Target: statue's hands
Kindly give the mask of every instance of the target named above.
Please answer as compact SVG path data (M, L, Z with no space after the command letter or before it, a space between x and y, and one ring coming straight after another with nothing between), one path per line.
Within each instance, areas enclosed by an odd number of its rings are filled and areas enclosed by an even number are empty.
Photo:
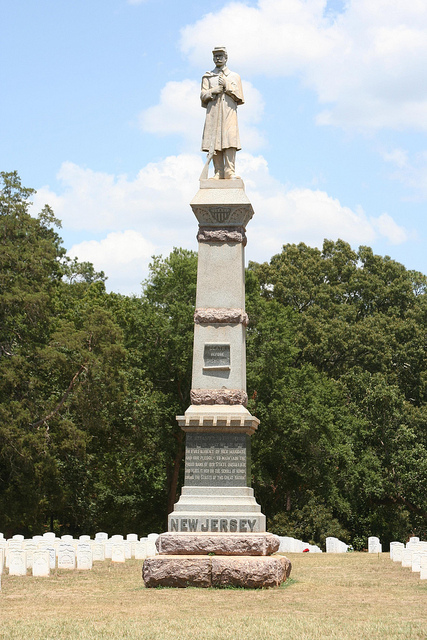
M212 95L217 95L221 93L223 93L224 88L222 87L224 86L219 85L218 87L214 87L211 91Z

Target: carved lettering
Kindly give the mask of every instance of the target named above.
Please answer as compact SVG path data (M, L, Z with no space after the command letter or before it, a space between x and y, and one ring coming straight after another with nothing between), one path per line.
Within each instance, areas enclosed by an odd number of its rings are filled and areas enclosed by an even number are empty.
M220 532L228 532L228 521L225 519L220 519Z
M256 519L252 520L249 520L247 521L251 532L254 532L254 528L256 524Z
M209 521L210 520L206 519L206 523L205 524L201 524L201 530L202 532L206 532L209 531Z
M229 518L225 517L221 518L206 518L202 520L195 518L181 517L183 518L171 518L170 523L170 532L190 532L194 533L198 531L204 532L221 533L249 533L254 533L257 529L257 519L245 519Z
M206 368L213 367L221 367L230 365L230 344L205 344L204 349L204 365Z
M239 524L239 531L242 532L247 532L247 522L249 522L245 519L240 519Z
M192 532L197 531L198 519L189 519L188 521L189 527L189 531Z

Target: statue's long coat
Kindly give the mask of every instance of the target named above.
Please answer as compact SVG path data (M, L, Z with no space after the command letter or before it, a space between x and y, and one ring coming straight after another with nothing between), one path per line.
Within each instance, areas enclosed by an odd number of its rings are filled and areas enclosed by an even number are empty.
M244 103L243 94L240 76L225 67L222 71L215 69L204 74L202 79L201 96L202 106L207 110L202 142L202 151L209 152L213 140L215 140L214 150L219 151L232 147L241 150L237 118L237 106ZM225 91L217 96L212 96L212 89L218 86L218 79L221 72L226 81ZM220 107L221 113L217 113Z

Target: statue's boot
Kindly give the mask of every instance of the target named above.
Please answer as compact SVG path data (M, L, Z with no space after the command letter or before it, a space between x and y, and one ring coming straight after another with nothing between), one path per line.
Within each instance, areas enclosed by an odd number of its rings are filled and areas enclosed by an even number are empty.
M224 163L223 152L221 151L216 151L213 156L214 172L214 173L213 179L217 179L216 180L225 178L224 177Z
M235 166L236 148L228 148L222 151L224 159L224 179L239 179L239 176L235 176Z

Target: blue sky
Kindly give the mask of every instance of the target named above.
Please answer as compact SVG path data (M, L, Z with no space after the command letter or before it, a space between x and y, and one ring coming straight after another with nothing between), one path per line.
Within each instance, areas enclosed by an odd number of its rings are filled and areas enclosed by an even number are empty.
M24 185L36 188L33 213L49 202L64 225L60 233L70 254L92 262L107 273L109 290L138 294L152 254L168 254L174 245L196 249L196 221L188 204L196 192L204 155L199 152L204 114L199 101L200 76L212 66L211 48L226 44L229 55L228 67L242 75L246 103L239 108L242 150L237 157L237 171L243 178L256 215L248 227L247 259L266 261L287 242L301 242L320 247L324 238L343 238L355 248L362 244L427 274L426 234L427 166L427 7L425 0L332 0L267 0L236 2L214 0L207 5L191 0L72 0L24 0L2 3L0 168L5 171L17 169Z

